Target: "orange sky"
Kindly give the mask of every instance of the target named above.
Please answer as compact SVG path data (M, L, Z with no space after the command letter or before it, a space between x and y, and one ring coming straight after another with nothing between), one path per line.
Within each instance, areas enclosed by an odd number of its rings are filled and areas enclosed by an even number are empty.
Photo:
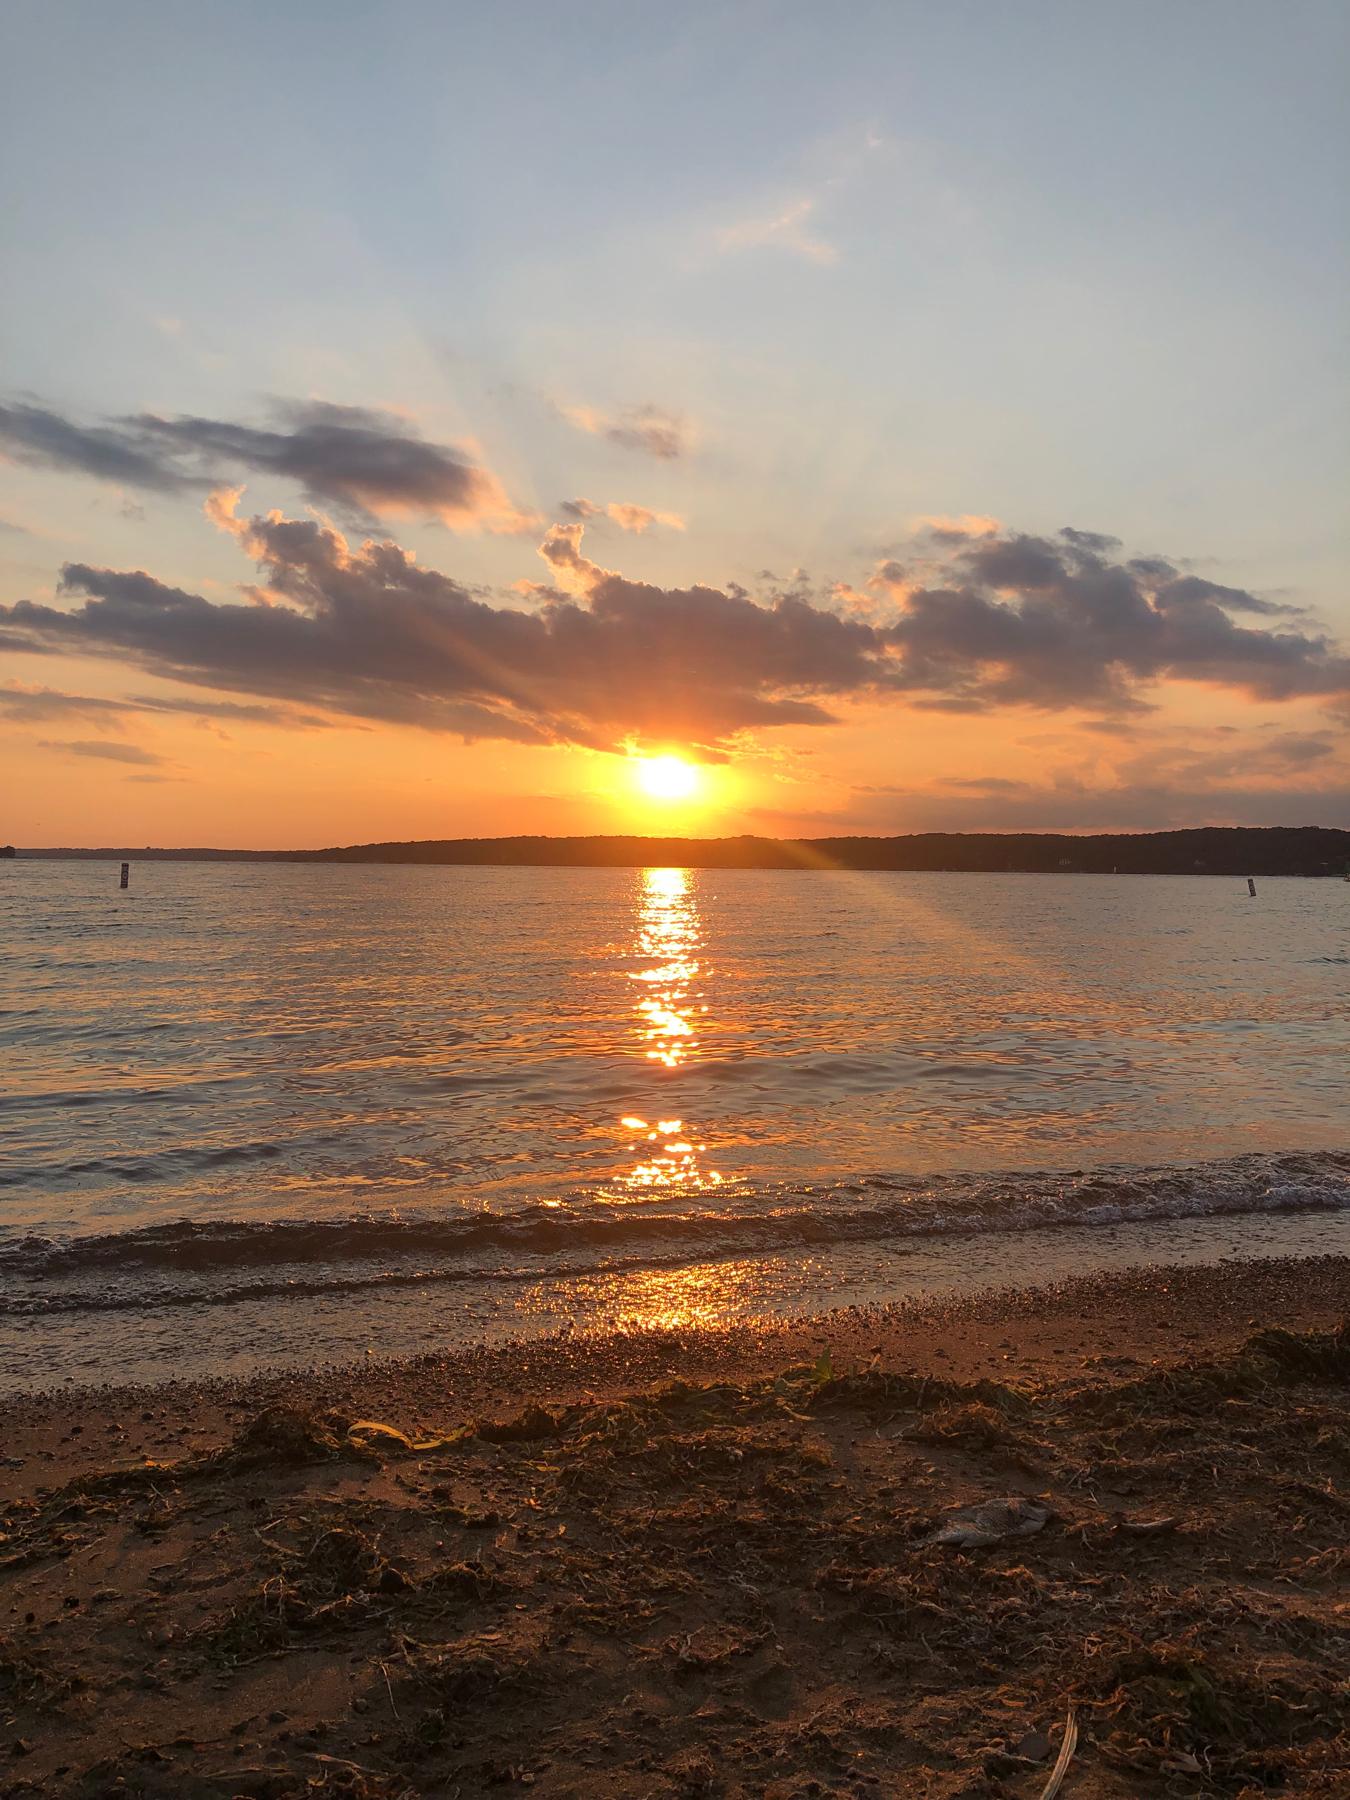
M5 384L0 389L0 841L282 847L514 832L880 833L930 829L1140 829L1210 823L1350 823L1350 604L1344 415L1344 11L1316 0L1292 32L1279 9L1185 7L1136 9L988 8L804 6L700 8L595 14L526 7L518 31L419 5L400 32L379 8L344 21L341 54L317 55L313 8L182 9L173 29L112 7L23 8L0 79L6 198ZM693 800L663 803L634 787L631 752L685 754L705 772Z

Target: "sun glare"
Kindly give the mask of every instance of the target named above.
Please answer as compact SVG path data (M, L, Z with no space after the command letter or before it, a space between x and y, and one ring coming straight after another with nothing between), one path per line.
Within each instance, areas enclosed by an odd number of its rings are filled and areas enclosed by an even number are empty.
M698 768L675 755L636 758L635 777L639 789L650 798L666 802L675 802L689 799L694 796L700 785Z

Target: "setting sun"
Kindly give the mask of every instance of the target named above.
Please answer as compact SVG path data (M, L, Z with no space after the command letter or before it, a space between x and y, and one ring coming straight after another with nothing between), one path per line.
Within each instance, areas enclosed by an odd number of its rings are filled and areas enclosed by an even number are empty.
M642 792L650 798L670 802L691 799L696 793L700 784L699 772L695 766L674 755L653 756L636 759L635 779Z

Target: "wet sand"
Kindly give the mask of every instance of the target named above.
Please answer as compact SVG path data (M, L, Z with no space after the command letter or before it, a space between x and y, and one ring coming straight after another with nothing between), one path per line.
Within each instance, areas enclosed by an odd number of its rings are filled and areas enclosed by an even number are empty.
M1350 1794L1350 1496L1350 1262L1332 1258L1139 1271L934 1305L859 1309L766 1329L559 1337L517 1346L226 1384L34 1394L8 1402L0 1459L0 1794L257 1796L550 1795L1041 1795L1071 1713L1079 1734L1063 1795ZM955 1509L1004 1502L995 1541L977 1542Z

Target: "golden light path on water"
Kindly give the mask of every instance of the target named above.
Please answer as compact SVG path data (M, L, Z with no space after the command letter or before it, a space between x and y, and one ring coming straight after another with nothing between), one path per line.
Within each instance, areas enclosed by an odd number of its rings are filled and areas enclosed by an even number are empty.
M622 1202L704 1196L723 1185L727 1177L707 1163L707 1145L676 1099L680 1074L706 1054L705 1040L711 1020L707 995L710 971L704 959L704 931L697 898L698 872L676 867L648 867L639 873L633 950L643 965L627 975L636 988L632 1033L636 1053L671 1076L660 1106L645 1116L630 1112L619 1121L620 1133L634 1160L618 1171L605 1197ZM624 1328L678 1329L711 1324L740 1310L749 1270L743 1260L734 1260L672 1268L629 1269L613 1280L603 1311ZM913 924L947 942L954 958L982 963L1001 958L1016 963L1026 960L947 921L937 909L908 894L902 898L863 876L849 883L869 907L893 913L900 941L906 936L905 913L913 915ZM1031 981L1056 986L1054 973L1028 966L1022 971ZM798 1276L804 1276L814 1258L799 1255L794 1261ZM846 874L826 865L836 878Z
M641 874L635 953L647 963L629 976L637 988L634 1033L643 1058L675 1073L702 1054L704 1023L709 1009L702 997L705 972L701 957L702 928L689 871L676 868L647 868ZM619 1122L626 1141L638 1155L637 1162L617 1175L621 1187L630 1194L646 1190L696 1192L722 1185L723 1175L700 1161L707 1149L692 1125L673 1106L652 1119L629 1114Z

